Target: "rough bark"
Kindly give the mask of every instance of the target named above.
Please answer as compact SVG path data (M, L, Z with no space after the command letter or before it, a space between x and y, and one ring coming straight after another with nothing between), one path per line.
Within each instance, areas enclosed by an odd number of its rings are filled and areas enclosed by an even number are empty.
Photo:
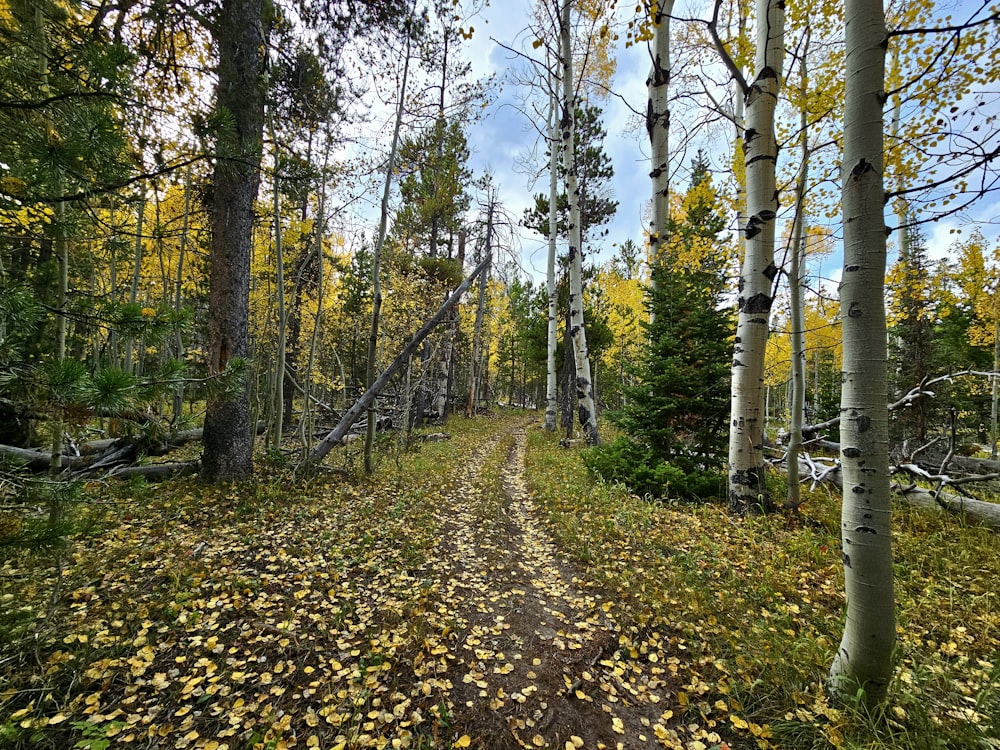
M732 512L743 515L755 509L768 510L773 506L765 487L763 444L765 421L764 394L764 361L776 268L774 261L775 220L778 208L775 169L778 151L774 125L774 116L781 84L784 53L784 3L780 0L759 0L757 7L757 33L755 77L746 94L746 127L744 139L747 191L747 219L741 228L746 244L739 285L737 326L732 367L730 440L729 445L729 505Z
M895 641L895 622L891 538L891 506L888 444L887 356L884 287L886 255L886 230L883 211L883 122L885 53L887 37L881 0L847 0L844 152L841 172L844 238L844 265L840 292L843 350L840 437L840 452L843 477L842 540L847 610L844 633L830 672L831 687L845 695L854 696L861 690L865 704L874 706L884 699L892 673L892 653Z
M571 0L564 0L561 13L560 35L562 60L563 108L560 127L562 143L561 147L570 209L569 243L568 254L569 275L570 335L573 345L575 365L575 386L578 402L578 417L587 445L596 445L600 442L597 421L597 416L583 311L582 255L581 238L581 199L577 176L574 139L576 98L574 88L573 63L571 41Z
M210 280L207 356L210 376L224 373L232 359L248 357L249 285L254 203L258 192L264 118L264 69L270 19L264 19L265 8L271 6L263 0L224 0L212 31L219 55L216 107L223 121L218 132L212 190ZM200 477L205 482L236 481L252 474L252 435L248 383L239 388L213 396L208 403L205 422L203 464Z

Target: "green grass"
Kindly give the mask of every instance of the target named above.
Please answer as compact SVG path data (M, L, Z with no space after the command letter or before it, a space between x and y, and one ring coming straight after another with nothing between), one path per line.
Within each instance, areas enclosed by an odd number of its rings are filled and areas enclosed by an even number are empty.
M780 515L734 519L719 505L648 502L629 494L623 487L594 481L575 452L558 448L556 436L533 430L529 442L528 481L558 543L595 579L620 597L637 627L659 631L693 655L714 696L735 700L750 721L769 726L773 745L792 748L1000 748L1000 609L996 581L1000 580L1000 543L996 534L981 528L963 528L957 520L898 507L894 535L899 640L896 675L884 711L871 716L858 706L833 705L825 692L826 675L841 633L844 604L838 534L839 498L821 488L808 495L805 519Z

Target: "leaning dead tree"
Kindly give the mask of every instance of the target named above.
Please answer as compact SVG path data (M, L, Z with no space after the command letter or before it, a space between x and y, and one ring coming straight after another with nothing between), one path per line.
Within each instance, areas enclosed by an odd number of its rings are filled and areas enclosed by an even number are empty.
M334 446L340 444L355 423L374 401L377 396L409 359L415 350L444 319L448 313L458 302L481 272L492 262L492 253L488 250L485 257L471 273L412 337L396 357L371 386L344 414L338 423L313 450L305 461L305 466L314 466L321 462Z

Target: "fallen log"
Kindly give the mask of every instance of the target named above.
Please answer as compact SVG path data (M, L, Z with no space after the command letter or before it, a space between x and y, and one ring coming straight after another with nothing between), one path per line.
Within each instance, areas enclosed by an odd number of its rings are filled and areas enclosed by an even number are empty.
M148 443L140 438L134 440L126 438L102 439L85 443L81 447L81 455L62 454L61 459L62 468L83 475L89 474L114 465L133 461L141 453L147 455L163 455L178 447L201 439L203 429L190 429L169 434L161 441ZM50 469L51 453L45 450L20 448L14 446L0 445L0 457L6 457L22 463L29 470L35 472L46 472Z
M1000 531L1000 504L983 501L949 492L928 490L913 483L906 484L894 482L889 486L894 495L912 505L928 510L960 516L969 523L988 527L995 531ZM804 458L799 461L799 476L805 480L812 480L816 483L831 483L839 489L843 489L842 480L839 463L819 466L810 460ZM907 470L903 467L894 467L889 470L894 474Z
M987 502L951 493L936 493L913 484L907 485L892 483L892 489L909 503L926 509L958 515L970 523L989 527L995 531L1000 531L1000 504Z
M30 471L41 472L48 471L51 459L51 453L47 451L20 448L12 446L0 445L0 456L22 462ZM74 468L85 465L94 459L86 457L62 455L62 468Z
M157 482L197 473L200 469L200 461L195 461L152 464L141 466L120 466L107 474L106 478L125 479L133 477L142 477L148 481Z
M491 260L491 252L487 252L486 257L442 304L434 315L415 333L397 356L362 396L345 412L337 426L315 447L304 463L307 466L316 466L330 451L334 445L342 444L343 438L391 379L407 361L416 349L444 318L448 312L458 301L478 275L487 267Z

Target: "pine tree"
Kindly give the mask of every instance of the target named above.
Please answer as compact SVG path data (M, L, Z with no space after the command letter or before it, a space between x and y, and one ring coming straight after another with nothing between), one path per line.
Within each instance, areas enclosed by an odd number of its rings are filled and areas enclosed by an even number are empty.
M653 282L645 294L652 322L645 326L649 344L635 371L636 385L627 389L628 403L614 418L626 432L631 445L613 444L607 448L608 457L617 453L625 464L618 478L638 484L639 491L663 492L662 484L673 484L677 492L694 496L717 492L723 484L719 470L726 454L730 371L728 354L734 317L722 299L726 286L725 218L720 209L705 156L700 152L693 161L691 185L684 198L682 217L669 220L667 240L661 244L661 255L652 268ZM602 469L600 459L592 464L602 472L613 468L614 460Z
M895 270L894 299L895 324L890 330L890 376L894 381L896 396L901 395L917 385L931 373L933 316L934 312L928 281L928 262L925 236L919 227L914 225L898 230L907 234L906 241L901 242L900 257ZM931 404L927 399L919 399L905 409L896 411L892 416L893 437L900 439L912 439L917 446L926 442Z
M602 110L594 104L576 108L576 128L574 134L576 149L581 201L581 235L585 244L589 236L590 230L606 224L617 212L618 202L611 198L608 186L614 174L614 169L610 158L603 148L604 139L607 134L601 121ZM526 210L521 223L547 237L549 225L549 198L538 193L535 197L535 206ZM564 239L568 237L569 205L567 196L564 190L556 200L558 235ZM563 169L559 167L559 178L563 179Z

